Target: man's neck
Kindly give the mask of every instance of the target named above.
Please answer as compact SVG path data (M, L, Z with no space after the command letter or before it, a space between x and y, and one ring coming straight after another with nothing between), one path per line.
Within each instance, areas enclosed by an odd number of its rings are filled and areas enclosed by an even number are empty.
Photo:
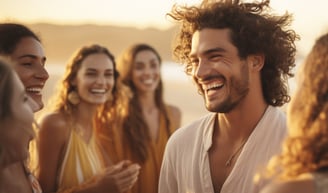
M262 118L268 106L267 104L263 105L255 106L251 108L249 108L237 109L229 113L219 113L217 119L218 123L216 129L218 129L221 136L223 135L229 139L232 140L241 140L250 135L257 125L258 123Z

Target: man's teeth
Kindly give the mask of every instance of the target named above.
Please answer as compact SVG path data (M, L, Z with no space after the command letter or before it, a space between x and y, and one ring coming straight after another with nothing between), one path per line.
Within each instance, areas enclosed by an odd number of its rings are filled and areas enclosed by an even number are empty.
M34 92L38 93L42 91L42 88L36 87L29 87L31 88L26 88L26 91L29 92Z
M221 87L223 86L223 83L218 84L220 83L214 83L216 84L206 85L204 88L204 90L208 90Z
M91 92L95 93L100 94L106 93L107 90L105 89L91 89Z

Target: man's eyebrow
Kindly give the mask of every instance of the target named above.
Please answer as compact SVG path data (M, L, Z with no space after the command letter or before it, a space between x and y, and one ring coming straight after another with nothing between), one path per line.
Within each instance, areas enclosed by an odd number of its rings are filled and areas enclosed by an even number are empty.
M217 48L213 48L203 51L205 52L200 53L203 55L207 55L210 54L214 52L226 52L226 49L219 47L215 47ZM189 58L190 58L194 57L194 54L189 54Z

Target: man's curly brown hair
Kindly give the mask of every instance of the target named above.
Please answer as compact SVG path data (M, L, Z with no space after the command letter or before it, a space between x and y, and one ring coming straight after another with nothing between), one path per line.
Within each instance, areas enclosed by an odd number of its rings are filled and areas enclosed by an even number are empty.
M174 45L174 55L178 62L186 65L186 73L191 76L191 63L189 59L189 54L191 50L191 41L194 33L205 28L220 29L228 28L231 31L230 36L232 44L237 47L239 53L239 57L243 59L252 54L263 54L265 58L264 66L261 72L261 77L263 93L265 99L268 104L275 106L281 106L290 100L288 93L288 78L293 77L292 69L295 67L295 61L296 47L294 41L300 39L294 30L288 29L293 16L287 13L281 16L276 16L270 13L269 0L265 0L261 2L247 3L243 3L238 0L225 0L213 2L214 1L205 0L198 6L174 5L171 11L167 15L182 24Z

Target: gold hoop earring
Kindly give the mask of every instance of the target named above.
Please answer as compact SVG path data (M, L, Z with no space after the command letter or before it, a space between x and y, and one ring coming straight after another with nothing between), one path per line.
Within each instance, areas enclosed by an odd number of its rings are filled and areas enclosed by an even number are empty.
M79 94L75 91L74 90L70 92L69 91L67 98L70 103L74 105L76 105L80 103L80 98Z

